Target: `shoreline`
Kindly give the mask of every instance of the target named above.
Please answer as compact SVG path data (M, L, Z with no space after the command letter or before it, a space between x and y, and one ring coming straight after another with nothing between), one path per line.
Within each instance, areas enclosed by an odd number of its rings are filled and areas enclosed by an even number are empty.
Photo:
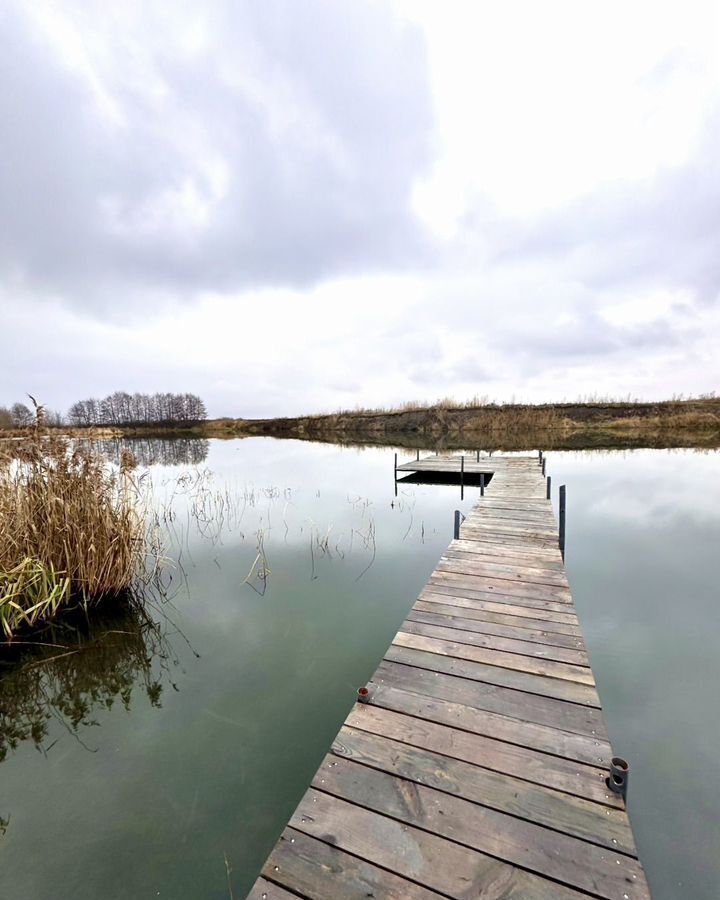
M647 403L574 403L465 406L440 405L387 410L361 410L316 415L260 419L220 418L176 425L61 426L49 429L49 433L93 440L128 438L236 438L259 436L360 446L394 446L412 449L447 449L530 450L539 447L550 450L575 449L685 448L720 449L720 397ZM0 440L21 438L28 432L20 430L0 431Z

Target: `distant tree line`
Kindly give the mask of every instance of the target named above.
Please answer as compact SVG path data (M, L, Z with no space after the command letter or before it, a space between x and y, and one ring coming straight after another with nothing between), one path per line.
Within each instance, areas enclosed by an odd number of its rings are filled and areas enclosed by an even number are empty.
M118 391L102 399L92 398L74 403L67 414L70 425L85 426L160 425L197 422L207 418L205 404L199 396L189 393L166 393L144 394Z
M19 402L9 407L0 407L0 429L4 429L23 428L33 424L35 420L35 414L26 404ZM58 426L64 424L64 418L61 413L45 409L45 425Z

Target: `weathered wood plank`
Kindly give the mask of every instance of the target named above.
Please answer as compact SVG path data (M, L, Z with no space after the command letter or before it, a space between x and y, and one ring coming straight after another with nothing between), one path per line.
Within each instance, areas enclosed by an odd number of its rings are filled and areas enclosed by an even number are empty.
M572 603L572 597L569 588L563 585L556 585L531 581L527 576L521 579L499 575L495 576L483 572L473 571L473 566L464 560L446 560L441 559L432 575L433 580L443 580L452 583L464 584L481 591L500 594L504 596L525 597L550 601L567 605Z
M297 893L289 896L311 897L320 900L346 900L372 897L396 900L433 900L443 896L378 867L369 862L351 855L323 840L319 840L297 829L287 828L263 868L263 873L268 877L285 885Z
M562 648L579 651L584 654L584 643L580 637L524 627L524 620L519 620L517 624L506 625L484 620L481 612L474 618L466 617L462 609L449 606L444 612L418 600L408 615L406 621L413 621L456 629L466 637L476 634L485 634L490 640L492 636L511 639L521 642L533 642L558 649Z
M540 724L589 736L604 732L603 717L597 708L567 701L560 698L524 691L490 682L462 677L459 672L471 670L474 664L427 654L423 657L419 652L391 646L372 679L395 685L405 690L418 692L434 698L512 716L528 723ZM412 665L411 661L427 663L425 669ZM446 671L439 670L444 662Z
M477 507L468 514L466 521L471 525L477 523L483 524L489 522L503 527L504 525L531 530L541 530L551 532L556 531L557 525L552 511L538 508L537 510L519 509L513 509L505 507L491 506L483 503L481 507Z
M416 782L491 808L633 856L638 856L627 817L624 812L542 786L436 753L427 748L418 748L385 737L344 726L332 745L332 753L401 778Z
M497 506L493 507L487 505L481 500L468 514L466 520L469 524L484 523L489 522L501 529L506 527L523 531L532 531L539 529L548 531L557 530L557 526L552 509L548 506L543 509L539 507L534 510L516 510Z
M439 678L432 680L427 672L422 674L426 682L425 693L417 693L418 679L404 680L401 673L391 672L382 665L373 678L371 704L502 741L588 765L609 768L612 753L603 721L591 722L584 732L575 731L508 715L508 711L512 709L508 704L495 703L491 692L484 696L475 691L468 697L449 691ZM392 674L396 680L388 682L386 674ZM437 696L432 695L431 689L435 684Z
M404 623L393 642L397 646L401 646L508 669L515 671L594 686L595 682L591 671L587 665L580 666L536 656L505 651L496 647L490 648L456 640L454 635L427 634L427 629L414 627L409 623Z
M517 627L524 627L571 636L580 637L579 625L569 621L557 621L555 615L541 610L522 607L512 607L508 610L504 604L490 601L474 600L441 593L422 593L414 608L429 611L439 611L450 614L456 613L465 617Z
M287 890L267 880L261 876L255 883L247 896L247 900L297 900L298 895Z
M503 548L515 552L521 549L524 554L538 556L546 553L548 558L554 558L554 552L559 550L558 541L529 542L521 536L503 535L495 533L492 529L478 530L474 532L469 529L464 533L462 525L459 540L469 543Z
M321 791L310 788L290 821L293 828L321 839L363 859L372 859L377 865L444 895L459 900L494 895L511 900L576 900L587 895L523 870L470 848L437 836L407 823L375 812Z
M544 514L552 514L545 499L535 499L522 496L511 498L504 498L495 496L494 490L489 485L485 495L482 499L482 507L489 509L515 509L526 510L530 512L538 512Z
M566 578L559 548L553 548L542 553L531 553L520 546L510 547L497 543L489 544L481 541L467 540L460 538L453 540L446 550L445 555L451 558L470 558L482 561L516 567L522 567L527 566L540 568L554 572L558 577Z
M500 637L495 634L480 634L472 630L453 626L446 616L444 622L427 623L417 619L412 610L401 627L402 632L415 634L470 645L494 653L498 651L509 654L516 654L534 659L564 663L589 668L589 659L584 651L553 646L541 643ZM486 661L490 661L494 657L487 657Z
M551 549L559 545L556 538L547 538L539 536L517 535L504 532L500 532L493 528L467 527L463 524L460 529L460 539L475 540L501 544L506 547L529 547L533 549Z
M506 814L336 756L327 758L313 780L313 788L456 842L509 863L554 879L580 890L597 892L602 897L622 900L624 893L639 898L649 895L628 879L635 875L635 882L645 880L637 860L589 843Z
M553 601L481 591L460 582L452 581L434 574L430 579L427 586L418 597L423 600L430 595L439 595L452 597L457 601L461 601L470 608L476 603L476 608L488 608L487 604L494 604L493 609L508 614L536 617L540 616L548 620L576 624L577 617L572 604L557 603Z
M551 546L557 542L557 530L553 527L529 527L516 526L504 520L492 520L488 518L483 520L465 521L462 525L460 534L483 534L488 533L498 536L514 537L530 543L546 544Z
M453 676L463 679L477 681L522 692L563 701L568 704L585 705L600 708L599 698L594 686L474 661L466 658L474 648L459 644L456 651L463 656L452 656L442 653L442 642L407 634L399 635L384 655L386 660Z
M572 598L568 587L515 581L501 577L497 578L492 576L462 571L463 562L456 560L446 560L430 574L426 589L430 589L433 584L442 584L456 587L462 592L475 592L479 597L488 596L498 596L502 598L530 600L547 604L560 604L558 611L569 612L568 608L573 606Z
M537 533L552 536L557 535L557 524L552 514L531 513L520 510L496 509L490 509L484 508L481 512L475 511L466 516L465 522L469 527L491 525L502 531L509 529L515 531L519 530L523 533Z
M532 584L541 584L568 589L568 580L562 571L551 569L527 562L522 563L516 560L509 564L497 558L492 560L479 554L449 549L441 558L440 562L444 564L452 564L455 571L464 571L474 575L485 576L507 580L515 580Z
M425 704L422 697L379 686L369 704L355 704L346 720L346 725L464 761L608 806L623 810L624 804L618 795L608 791L605 781L609 770L587 763L583 763L501 740L496 733L504 734L502 717L495 717L488 727L494 732L492 738L477 731L468 731L424 717L433 714L432 700ZM512 737L517 736L517 722L511 719L507 733Z

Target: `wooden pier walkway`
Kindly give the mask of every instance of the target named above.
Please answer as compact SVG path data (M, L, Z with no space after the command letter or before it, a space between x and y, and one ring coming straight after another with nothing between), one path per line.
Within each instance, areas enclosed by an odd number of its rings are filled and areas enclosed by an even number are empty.
M252 900L383 898L425 900L432 898L537 898L547 900L594 897L624 900L650 897L623 800L605 786L612 751L558 546L558 531L537 457L465 458L464 471L492 474L492 480L437 565L369 683L369 703L355 704L249 895ZM434 457L398 466L398 472L460 472L460 457Z

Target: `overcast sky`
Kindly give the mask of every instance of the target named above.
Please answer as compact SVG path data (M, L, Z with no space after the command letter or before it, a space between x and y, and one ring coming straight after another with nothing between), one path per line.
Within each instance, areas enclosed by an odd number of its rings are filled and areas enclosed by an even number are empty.
M172 2L4 1L0 8L0 406L32 393L54 409L114 390L189 390L203 395L211 415L262 416L474 395L536 401L608 394L651 398L720 390L720 27L717 2L463 2L427 0L176 0Z

